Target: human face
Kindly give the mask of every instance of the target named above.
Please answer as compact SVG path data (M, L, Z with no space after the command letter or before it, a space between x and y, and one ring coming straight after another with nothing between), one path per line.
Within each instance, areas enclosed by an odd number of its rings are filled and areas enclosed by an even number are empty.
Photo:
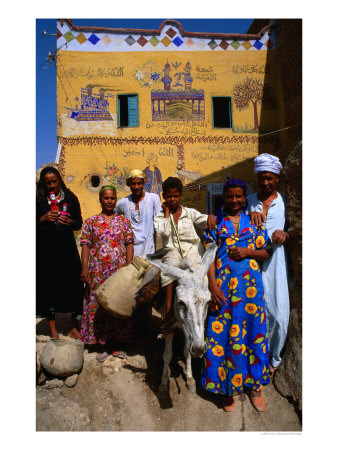
M141 196L143 192L144 184L144 179L140 178L132 178L129 184L130 189L132 193L132 195L137 196Z
M235 215L239 213L244 204L245 200L245 197L242 188L238 187L232 187L234 188L230 188L225 192L224 199L224 207L227 212L231 215Z
M164 195L163 196L166 204L171 211L176 211L180 204L182 197L182 195L177 188L171 188L173 189L168 189Z
M100 200L100 202L102 206L102 212L108 214L113 212L117 202L117 197L115 191L108 189L102 193Z
M277 189L277 185L279 180L279 176L273 173L269 172L259 172L257 175L259 188L262 193L268 195L270 195L274 193Z
M53 173L47 173L44 177L43 181L46 189L49 193L53 191L56 195L60 192L61 186L60 182L57 176Z

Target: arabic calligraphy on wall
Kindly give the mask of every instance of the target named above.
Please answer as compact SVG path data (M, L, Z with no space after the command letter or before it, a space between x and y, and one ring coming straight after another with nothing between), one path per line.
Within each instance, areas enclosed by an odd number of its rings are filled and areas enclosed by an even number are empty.
M209 81L216 81L217 77L216 78L216 73L214 73L214 70L212 66L209 66L208 68L196 66L196 72L198 72L195 76L196 79L204 81L204 82Z
M248 64L246 65L240 65L232 66L232 72L237 75L237 74L248 73L269 74L270 74L270 65L268 64L259 65L257 64Z
M196 136L201 136L205 135L207 130L208 126L207 122L203 121L174 121L170 122L159 122L153 123L147 121L146 128L154 128L158 134L162 134L166 136L174 135L175 136L179 134L185 135Z
M111 67L100 67L96 68L88 67L84 67L78 68L74 67L62 68L63 69L60 73L61 76L63 76L74 79L79 78L93 79L94 78L109 78L124 77L124 66L113 66Z

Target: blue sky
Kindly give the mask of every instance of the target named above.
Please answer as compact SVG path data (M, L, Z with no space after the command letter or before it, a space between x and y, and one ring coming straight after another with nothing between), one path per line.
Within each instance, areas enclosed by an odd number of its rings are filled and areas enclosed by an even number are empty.
M57 147L56 128L56 69L55 64L49 64L46 60L48 53L56 50L56 19L37 19L36 22L36 168L38 168L43 164L55 161ZM230 33L234 32L239 33L245 33L254 19L186 19L174 18L180 22L185 30L192 31ZM75 25L99 26L117 28L131 28L158 29L164 18L159 19L72 19ZM44 36L44 30L47 32Z

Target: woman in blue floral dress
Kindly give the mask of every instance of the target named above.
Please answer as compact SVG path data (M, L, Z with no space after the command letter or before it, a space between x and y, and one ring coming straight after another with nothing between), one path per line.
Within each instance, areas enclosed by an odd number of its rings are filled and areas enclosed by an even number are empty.
M264 291L258 262L269 258L271 244L264 226L258 228L250 223L250 218L244 213L246 186L241 180L233 179L226 183L223 190L224 204L218 216L217 227L214 231L207 230L205 234L205 248L215 243L218 248L214 264L210 267L208 276L212 302L207 320L206 337L207 350L204 359L201 382L203 388L211 392L223 395L223 409L229 413L235 405L235 396L242 393L245 388L254 407L259 411L265 411L265 400L261 392L262 386L269 383L269 366Z
M120 268L131 263L133 256L134 235L129 220L122 216L118 216L114 211L117 200L115 186L104 186L100 191L99 196L102 209L100 214L92 216L84 222L81 239L82 253L82 267L81 280L87 284L83 302L83 315L80 335L82 341L86 344L113 344L130 343L132 335L132 324L131 319L120 320L111 316L98 305L95 298L95 291L106 279ZM125 354L120 350L115 350L112 355L123 358ZM101 362L109 355L106 351L97 357Z

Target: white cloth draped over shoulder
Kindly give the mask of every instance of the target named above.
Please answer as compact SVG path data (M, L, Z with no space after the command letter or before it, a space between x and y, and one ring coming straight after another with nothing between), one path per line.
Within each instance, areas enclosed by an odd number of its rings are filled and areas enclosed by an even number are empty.
M270 361L273 367L277 367L281 361L280 353L286 341L289 318L289 298L287 268L285 249L283 245L272 244L273 248L272 256L266 261L262 262L262 277L266 301L267 327L269 342L269 351ZM268 210L266 220L266 227L270 238L275 230L284 230L286 214L286 200L279 192L277 198L273 200ZM248 212L262 212L263 203L259 200L256 192L247 197L248 205Z
M148 254L155 253L155 237L153 219L158 214L161 209L161 202L160 198L157 194L145 192L145 198L139 202L139 210L135 210L135 204L132 200L130 195L118 201L116 205L116 211L118 215L122 214L131 221L131 226L135 236L134 252L134 256L144 257Z

